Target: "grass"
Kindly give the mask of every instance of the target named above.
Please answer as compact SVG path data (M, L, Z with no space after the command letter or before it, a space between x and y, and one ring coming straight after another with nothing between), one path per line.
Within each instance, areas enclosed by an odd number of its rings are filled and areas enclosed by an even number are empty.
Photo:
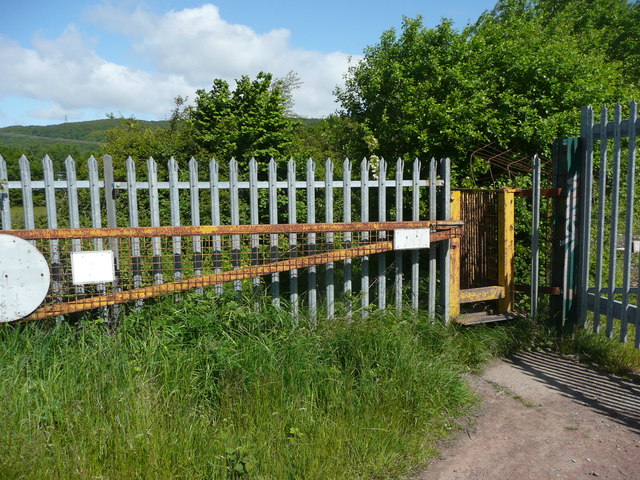
M21 206L11 206L10 210L12 225L14 229L24 229L24 208ZM34 220L38 226L42 221L46 221L46 217L47 215L45 206L34 206L33 210Z
M640 374L640 351L633 346L634 327L630 325L630 340L626 344L619 341L618 332L614 330L613 338L609 338L602 332L594 334L590 328L577 328L573 334L560 337L556 349L561 353L575 355L579 361L621 376L632 377Z
M166 479L287 479L398 478L427 463L435 455L437 442L457 428L455 417L465 414L476 399L460 374L480 369L487 360L524 348L551 348L597 360L613 369L630 368L639 356L614 353L620 345L586 332L560 338L544 325L523 321L503 325L468 327L444 326L418 313L398 317L389 312L373 312L367 320L323 321L316 328L302 319L296 324L285 310L266 303L208 295L186 295L178 305L170 299L126 316L117 330L109 331L101 323L0 325L0 425L0 479L98 478L103 479L161 478Z
M82 326L33 324L0 327L0 421L3 433L0 437L0 478L91 478L114 479L145 478L308 478L397 478L435 455L435 443L455 427L454 417L463 414L475 399L460 374L514 347L516 334L513 328L460 329L442 326L423 316L396 317L386 312L371 315L366 321L326 321L314 329L302 320L296 325L286 312L265 303L259 306L205 296L189 296L180 304L164 302L127 317L115 332L110 333L97 323Z

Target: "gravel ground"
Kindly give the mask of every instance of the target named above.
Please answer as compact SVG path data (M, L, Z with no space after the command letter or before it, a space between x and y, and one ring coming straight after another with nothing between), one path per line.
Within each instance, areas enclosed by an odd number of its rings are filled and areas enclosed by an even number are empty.
M494 361L483 374L468 379L483 399L478 411L465 420L464 431L452 444L441 447L441 457L432 463L428 470L417 475L419 480L452 479L501 479L510 480L539 479L613 479L640 480L640 384L597 372L567 358L548 353L526 352L506 360Z

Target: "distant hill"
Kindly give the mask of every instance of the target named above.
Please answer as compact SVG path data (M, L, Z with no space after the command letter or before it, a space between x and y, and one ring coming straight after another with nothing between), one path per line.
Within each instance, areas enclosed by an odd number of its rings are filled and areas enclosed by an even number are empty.
M120 119L103 119L80 122L70 122L46 126L12 126L0 128L0 144L12 147L22 147L35 144L42 145L49 145L57 143L70 143L75 144L82 150L90 150L94 149L107 140L105 132L120 125ZM140 120L143 125L153 128L164 128L168 126L169 121L148 121ZM318 123L321 119L309 118L299 118L298 120L304 125L308 127Z
M80 122L70 122L46 126L12 126L0 128L0 141L3 145L20 147L29 144L73 143L91 148L95 147L106 140L106 131L119 125L120 119L104 119ZM160 128L164 127L169 123L165 121L140 121L147 126Z

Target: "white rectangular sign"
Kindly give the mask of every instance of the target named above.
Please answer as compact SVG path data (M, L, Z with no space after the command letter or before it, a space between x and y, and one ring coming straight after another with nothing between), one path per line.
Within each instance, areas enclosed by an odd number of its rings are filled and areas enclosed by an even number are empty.
M430 228L422 228L420 229L402 229L394 230L394 250L409 250L426 248L430 247Z
M77 285L105 283L113 282L115 280L114 257L113 251L109 250L97 251L71 252L71 259L72 281L73 285Z

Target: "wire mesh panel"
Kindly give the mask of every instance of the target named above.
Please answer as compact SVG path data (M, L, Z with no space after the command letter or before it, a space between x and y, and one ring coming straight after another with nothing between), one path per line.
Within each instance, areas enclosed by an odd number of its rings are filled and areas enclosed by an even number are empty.
M432 228L435 240L443 236L459 234L459 222L377 222L371 223L256 225L188 227L146 227L130 228L26 230L5 232L35 242L36 246L50 262L52 286L42 305L27 318L36 319L71 313L193 289L259 277L393 250L393 230L399 228ZM95 284L74 284L71 252L94 251L96 239L109 239L105 244L117 243L119 262L114 262L115 276L114 281ZM165 283L158 282L158 278L174 279ZM290 242L291 233L296 233L296 242ZM199 237L198 248L194 248L194 237ZM175 250L176 238L183 248ZM277 237L277 248L274 250L274 237ZM175 277L175 272L182 272L180 277Z
M484 190L462 190L460 198L461 208L461 219L464 223L465 234L461 241L461 261L460 280L462 289L469 289L499 284L498 279L498 191Z

